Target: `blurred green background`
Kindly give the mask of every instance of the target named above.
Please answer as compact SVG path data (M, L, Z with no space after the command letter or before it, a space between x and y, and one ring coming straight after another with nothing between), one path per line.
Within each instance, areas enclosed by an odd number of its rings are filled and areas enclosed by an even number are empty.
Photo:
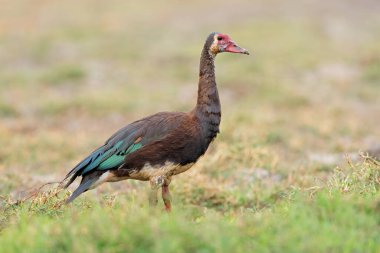
M357 152L364 151L375 157L380 157L380 3L375 0L319 1L240 0L236 1L143 1L101 0L33 1L1 1L0 17L0 252L302 252L379 252L380 200L379 162ZM250 56L222 54L216 58L216 74L222 106L221 133L203 158L189 171L174 178L171 186L174 199L174 213L168 216L159 210L149 210L147 206L148 183L128 181L105 185L85 194L71 207L62 206L62 202L69 192L59 192L50 188L26 201L22 201L35 188L46 182L59 181L78 162L125 124L158 111L187 111L192 109L196 101L200 51L207 36L212 31L227 33L237 43L251 52Z

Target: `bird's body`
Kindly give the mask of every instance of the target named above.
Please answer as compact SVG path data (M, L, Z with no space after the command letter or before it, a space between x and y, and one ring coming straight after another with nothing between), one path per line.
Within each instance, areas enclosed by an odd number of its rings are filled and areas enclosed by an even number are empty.
M166 208L170 210L170 196L168 187L171 181L171 177L187 170L205 153L209 145L218 133L221 116L221 111L219 98L215 80L214 67L214 58L221 49L214 47L221 43L221 38L234 47L228 51L229 44L224 44L224 50L228 52L248 53L245 49L241 49L225 35L212 33L205 42L201 57L197 105L193 110L187 113L179 112L163 112L155 114L134 122L119 130L106 141L104 145L97 149L69 172L65 179L70 178L66 186L70 185L78 176L82 176L82 182L66 202L70 202L82 193L99 185L104 182L113 182L128 179L150 181L152 188L149 201L153 204L157 203L157 189L162 186L162 194Z

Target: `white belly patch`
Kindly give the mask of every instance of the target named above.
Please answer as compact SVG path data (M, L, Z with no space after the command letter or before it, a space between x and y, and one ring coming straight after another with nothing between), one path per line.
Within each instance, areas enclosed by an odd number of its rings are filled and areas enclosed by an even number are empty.
M170 162L166 162L164 165L160 166L152 166L148 163L144 165L144 166L141 170L134 172L130 173L130 178L140 180L150 180L150 178L160 176L170 176L179 174L191 168L194 163L191 163L183 166L178 164L175 164Z

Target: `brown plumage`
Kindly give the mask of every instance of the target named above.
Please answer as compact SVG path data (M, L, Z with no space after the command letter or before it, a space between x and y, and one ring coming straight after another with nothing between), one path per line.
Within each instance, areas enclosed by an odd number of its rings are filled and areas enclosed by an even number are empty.
M228 35L217 33L211 33L206 41L201 54L197 103L194 109L188 113L176 112L163 112L155 114L134 122L121 129L108 139L105 144L97 149L69 172L65 179L70 179L65 187L69 186L78 176L82 176L82 180L79 186L66 202L71 202L82 193L99 185L104 182L112 182L127 179L150 181L152 189L149 199L154 206L157 202L157 190L162 186L162 196L167 210L171 209L169 186L172 176L188 170L206 151L209 145L219 132L219 126L221 118L221 110L218 92L215 80L214 61L216 55L221 52L226 52L248 54L248 51L237 46Z

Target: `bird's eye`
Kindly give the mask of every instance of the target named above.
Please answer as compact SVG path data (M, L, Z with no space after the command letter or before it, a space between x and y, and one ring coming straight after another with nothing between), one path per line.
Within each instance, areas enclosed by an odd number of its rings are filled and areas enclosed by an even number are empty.
M218 36L217 39L219 41L220 41L224 38L222 36Z

